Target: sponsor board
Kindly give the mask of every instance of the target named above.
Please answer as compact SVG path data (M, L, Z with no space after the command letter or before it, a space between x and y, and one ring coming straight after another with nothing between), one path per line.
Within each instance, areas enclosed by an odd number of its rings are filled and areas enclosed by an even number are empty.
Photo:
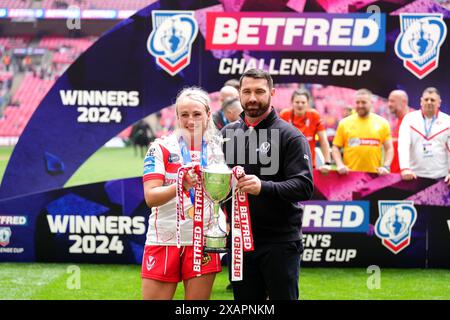
M152 10L152 17L153 29L148 39L147 46L149 53L154 56L158 65L164 70L173 77L190 64L191 49L192 45L196 38L198 31L198 24L194 17L194 11L172 11Z
M410 243L412 229L416 221L417 213L413 201L390 201L383 200L378 201L379 215L375 225L375 234L382 240L382 244L392 252L392 253L397 254L407 247Z
M445 40L447 33L447 28L442 14L418 14L405 13L400 15L400 20L401 32L396 40L395 47L395 53L403 62L406 69L420 79L424 78L434 70L438 68L440 48Z
M304 207L303 214L303 220L302 227L305 232L339 232L366 233L369 229L369 220L370 218L369 201L354 201L350 202L332 201L309 201L303 203Z

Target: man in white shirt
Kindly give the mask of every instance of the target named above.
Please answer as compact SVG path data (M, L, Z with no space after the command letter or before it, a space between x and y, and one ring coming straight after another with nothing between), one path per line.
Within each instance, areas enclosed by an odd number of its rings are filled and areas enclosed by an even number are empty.
M443 178L450 185L450 116L440 111L441 100L439 91L436 88L431 87L424 89L421 99L421 109L407 114L404 118L400 127L398 141L398 150L401 173L403 180L410 180L420 177L436 179Z

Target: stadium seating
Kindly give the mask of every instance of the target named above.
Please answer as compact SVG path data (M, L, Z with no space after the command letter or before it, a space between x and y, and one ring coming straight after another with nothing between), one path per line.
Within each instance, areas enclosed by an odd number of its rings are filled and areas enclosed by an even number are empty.
M41 47L54 50L58 49L62 47L66 47L75 49L76 51L83 52L87 50L92 44L95 41L96 37L74 38L68 38L47 36L43 37L39 43L39 47Z
M391 13L393 15L397 15L400 13L407 13L428 12L441 13L445 16L443 17L449 18L450 16L450 10L445 8L437 3L437 1L429 0L417 0Z
M0 0L0 8L12 8L21 9L30 8L31 2L33 1L27 0Z
M53 51L52 61L56 64L70 65L71 63L75 61L78 56L85 51L94 43L96 39L95 37L75 38L51 37L43 37L39 43L39 47L48 49Z
M41 7L45 9L61 9L66 8L70 6L76 6L82 9L105 9L128 10L138 10L156 1L154 0L82 0L41 0ZM0 0L0 8L9 8L22 9L34 7L35 8L38 3L33 5L31 0Z
M3 117L0 120L0 136L10 137L13 136L20 136L32 114L46 94L53 85L54 81L47 79L42 79L35 77L31 74L27 74L24 78L20 86L11 101L17 102L19 106L9 106L5 109Z
M0 37L0 46L4 47L6 51L7 50L17 48L27 47L31 40L31 37L25 36L21 36L19 37Z

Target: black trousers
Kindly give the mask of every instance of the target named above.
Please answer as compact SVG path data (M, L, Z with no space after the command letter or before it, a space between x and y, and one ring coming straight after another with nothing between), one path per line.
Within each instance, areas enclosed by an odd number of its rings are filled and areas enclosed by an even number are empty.
M255 250L251 252L245 252L243 262L243 281L232 281L234 297L235 300L274 300L298 300L299 296L299 290L298 285L300 268L301 256L303 249L301 240L297 241L274 243L255 244ZM231 273L231 267L229 269Z

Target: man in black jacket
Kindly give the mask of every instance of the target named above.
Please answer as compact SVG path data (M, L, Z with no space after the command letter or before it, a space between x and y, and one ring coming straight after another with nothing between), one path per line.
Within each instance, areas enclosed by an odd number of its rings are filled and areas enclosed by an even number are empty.
M298 284L301 254L303 250L301 239L302 208L298 202L309 200L313 194L313 180L310 149L306 138L296 128L279 118L271 104L271 98L275 92L271 76L263 70L252 69L245 72L240 79L240 99L244 111L240 121L228 125L221 130L225 138L224 151L227 163L231 166L242 165L246 174L238 180L237 188L248 194L249 206L254 243L254 251L244 252L243 265L243 281L233 281L233 292L236 300L262 299L285 300L297 300L299 296Z

